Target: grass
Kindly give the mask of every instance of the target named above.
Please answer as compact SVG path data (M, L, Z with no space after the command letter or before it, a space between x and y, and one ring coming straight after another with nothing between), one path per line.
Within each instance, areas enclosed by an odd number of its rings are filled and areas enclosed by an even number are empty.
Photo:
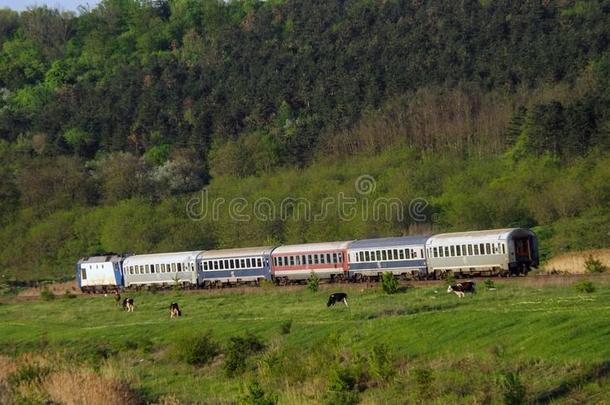
M590 278L596 284L594 293L581 293L569 282L555 283L497 281L494 292L481 288L475 296L462 299L446 293L442 285L420 285L394 295L383 294L378 287L320 285L320 292L313 293L304 286L243 291L237 289L199 293L179 292L127 294L135 298L136 312L127 314L116 306L112 296L88 296L50 301L6 299L0 306L0 353L17 360L23 353L59 354L64 362L95 370L112 369L114 380L126 382L149 402L165 397L209 403L228 403L248 395L248 388L243 381L258 380L268 396L279 395L279 403L323 402L337 397L356 398L364 403L425 401L460 402L502 401L513 391L531 400L552 399L580 400L610 394L610 382L604 367L610 360L610 284L606 278ZM208 334L221 348L221 353L204 366L193 366L177 359L173 352L179 341ZM258 336L266 349L247 358L245 374L235 378L227 377L223 367L229 346L236 337ZM347 392L333 392L330 381L338 370L348 370L355 380ZM326 307L327 294L339 290L348 291L350 306ZM180 302L183 318L170 320L168 308L171 302ZM285 333L287 319L291 321L289 333Z

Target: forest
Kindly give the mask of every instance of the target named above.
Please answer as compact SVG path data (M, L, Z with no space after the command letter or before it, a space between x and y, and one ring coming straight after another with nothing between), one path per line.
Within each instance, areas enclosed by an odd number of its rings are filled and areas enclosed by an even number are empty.
M540 236L543 259L567 251L610 246L610 0L312 0L229 1L209 0L103 0L94 8L82 7L75 13L37 6L20 13L0 8L0 275L17 280L70 279L78 257L108 251L139 253L346 239L519 226L532 227ZM405 208L414 200L425 201L421 217L373 219L362 214L347 222L332 210L323 222L297 217L235 221L226 205L216 218L191 218L186 207L204 194L211 198L281 201L287 198L306 199L318 208L324 199L342 193L357 199L398 199ZM376 181L370 194L359 194L353 184L365 174ZM357 203L359 215L372 207Z

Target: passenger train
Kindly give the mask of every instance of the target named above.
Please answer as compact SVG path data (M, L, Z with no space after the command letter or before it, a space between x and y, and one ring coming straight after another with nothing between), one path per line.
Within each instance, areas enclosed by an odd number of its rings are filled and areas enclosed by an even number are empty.
M443 278L452 275L456 277L481 275L492 276L525 275L539 264L537 236L530 230L521 228L513 228L419 236L395 237L333 242L245 248L134 255L122 254L108 254L81 258L76 264L76 278L78 287L84 292L92 292L156 286L179 286L187 288L203 288L245 283L259 284L263 279L282 285L307 280L313 271L320 279L331 281L359 281L378 280L383 273L390 272L396 277L415 280Z

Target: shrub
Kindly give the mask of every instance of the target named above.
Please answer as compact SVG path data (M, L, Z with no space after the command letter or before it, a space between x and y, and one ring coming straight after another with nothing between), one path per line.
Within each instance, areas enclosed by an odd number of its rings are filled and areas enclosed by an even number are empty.
M314 293L318 291L320 282L320 279L318 275L312 270L308 278L307 283L307 288Z
M591 255L589 255L587 259L585 261L585 269L587 273L603 273L607 271L608 267L603 264L600 260L596 259Z
M517 405L525 403L525 399L526 391L525 387L522 383L519 374L516 372L509 372L504 375L502 379L501 384L503 391L504 402L509 405Z
M395 294L398 290L398 282L394 277L394 275L390 272L384 272L382 276L382 288L385 293L390 294Z
M433 387L434 379L433 373L431 369L425 368L419 368L414 370L414 377L418 392L419 392L422 397L430 397L432 393L431 392L431 387Z
M391 378L395 371L393 367L389 350L387 345L383 344L378 344L372 347L369 357L369 363L371 375L381 381L386 381Z
M40 295L41 299L45 301L51 301L55 299L55 294L45 286L41 292Z
M76 298L76 295L72 293L69 290L65 290L65 292L63 298L68 299L72 299Z
M326 396L325 404L338 404L347 405L356 404L359 402L358 391L358 384L360 376L356 367L337 365L336 367L332 368L329 377L329 390Z
M179 341L174 348L174 353L178 359L188 364L198 366L202 366L212 361L219 353L219 345L214 341L209 332L202 335L186 338Z
M277 404L278 400L277 395L264 393L265 392L258 382L252 381L247 387L245 395L238 399L239 404L248 405L273 405Z
M585 280L583 280L575 284L575 287L578 292L587 293L591 293L595 291L595 288L592 282Z
M494 281L491 279L486 279L484 283L485 287L488 289L495 289L496 287Z
M280 324L280 330L281 334L285 335L290 333L291 332L292 320L288 320L283 322Z
M265 347L264 343L256 335L248 334L243 337L231 337L225 353L225 361L223 366L227 376L232 377L242 374L246 369L246 360L253 354L263 351Z

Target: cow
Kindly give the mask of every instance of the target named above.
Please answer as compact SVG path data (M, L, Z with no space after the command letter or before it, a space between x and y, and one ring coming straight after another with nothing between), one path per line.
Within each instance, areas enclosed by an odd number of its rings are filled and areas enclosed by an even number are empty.
M174 318L175 317L180 317L181 315L181 311L179 307L178 303L171 303L170 306L170 319Z
M123 301L123 309L128 312L133 312L135 308L134 301L132 298L125 298Z
M463 298L465 295L465 293L470 293L475 294L476 292L475 288L476 284L472 280L463 282L448 286L447 293L451 293L451 292L455 293L458 297Z
M347 306L348 306L347 299L347 294L345 293L332 293L329 297L327 304L327 307L329 307L336 304L337 303L342 302Z

